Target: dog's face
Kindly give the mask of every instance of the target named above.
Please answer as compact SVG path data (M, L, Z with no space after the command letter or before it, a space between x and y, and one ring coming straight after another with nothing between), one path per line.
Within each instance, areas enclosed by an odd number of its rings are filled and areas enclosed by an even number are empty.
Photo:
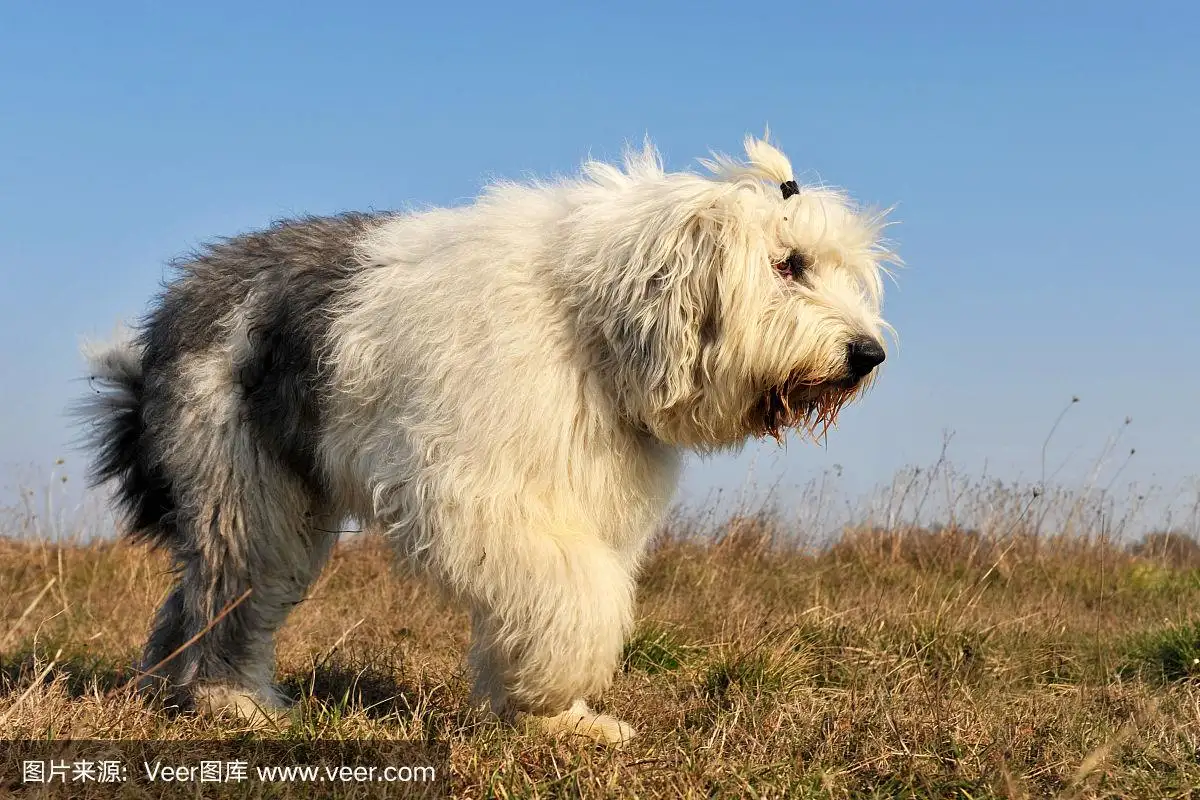
M716 445L766 433L779 439L786 428L800 428L811 434L823 434L840 409L863 393L886 356L884 332L889 329L881 314L883 261L891 257L879 242L880 218L859 212L844 195L829 189L788 186L777 186L740 188L729 200L732 207L722 223L742 230L728 240L716 264L716 296L720 333L712 338L704 352L696 411L709 407L715 414L705 435Z
M881 242L882 215L865 213L836 190L792 184L791 166L781 152L762 141L748 140L746 164L721 158L707 164L715 176L662 173L652 152L627 162L625 175L591 166L592 177L618 193L616 200L598 201L589 213L615 236L598 259L611 279L598 325L613 354L612 373L624 407L661 440L703 450L735 445L750 437L779 436L792 427L820 436L842 408L868 388L885 356L884 332L891 329L881 316L882 278L886 262L897 260Z

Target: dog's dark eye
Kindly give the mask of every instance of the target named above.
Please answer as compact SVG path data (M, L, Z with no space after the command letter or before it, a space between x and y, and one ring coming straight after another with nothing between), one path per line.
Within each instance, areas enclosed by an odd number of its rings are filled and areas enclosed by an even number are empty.
M802 251L797 250L791 252L785 260L775 265L775 268L785 277L792 280L800 280L803 276L805 272L811 265L811 258Z

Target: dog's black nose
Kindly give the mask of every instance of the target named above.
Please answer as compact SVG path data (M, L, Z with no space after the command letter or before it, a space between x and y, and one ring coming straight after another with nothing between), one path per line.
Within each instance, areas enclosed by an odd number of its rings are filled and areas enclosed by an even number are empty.
M847 360L848 368L853 378L857 380L864 377L885 360L886 354L881 344L871 338L864 337L851 341L847 347Z

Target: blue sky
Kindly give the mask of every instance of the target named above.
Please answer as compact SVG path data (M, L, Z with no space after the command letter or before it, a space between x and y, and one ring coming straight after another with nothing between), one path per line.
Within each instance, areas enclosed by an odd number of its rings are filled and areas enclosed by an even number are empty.
M555 4L237 3L62 3L0 5L0 370L0 473L8 484L64 455L78 468L63 410L81 389L77 341L142 313L170 258L213 236L249 229L289 214L465 202L490 178L570 172L587 156L615 157L625 142L651 135L673 168L687 168L711 149L738 152L743 135L769 127L804 177L842 185L868 204L897 207L892 235L907 263L885 304L901 340L873 394L847 413L823 449L793 441L781 452L773 443L690 467L684 497L777 482L783 493L838 463L853 490L889 480L898 467L936 460L945 430L955 433L949 456L964 469L1012 479L1036 479L1046 432L1072 394L1081 398L1056 433L1049 454L1063 481L1084 480L1106 440L1131 416L1119 446L1138 450L1119 478L1173 490L1200 473L1200 375L1193 365L1200 342L1200 276L1196 246L1200 88L1199 7L1192 4L1028 3Z

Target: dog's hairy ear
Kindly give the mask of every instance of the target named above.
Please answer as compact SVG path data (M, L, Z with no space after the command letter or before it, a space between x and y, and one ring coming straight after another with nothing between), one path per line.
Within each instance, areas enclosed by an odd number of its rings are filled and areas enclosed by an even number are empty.
M622 392L634 402L646 422L657 428L673 409L693 398L698 390L699 365L705 343L715 335L718 322L717 277L724 256L720 231L720 211L712 201L702 200L689 208L674 204L645 222L628 254L624 275L610 317L613 327L608 338L618 363L618 374L624 374Z

